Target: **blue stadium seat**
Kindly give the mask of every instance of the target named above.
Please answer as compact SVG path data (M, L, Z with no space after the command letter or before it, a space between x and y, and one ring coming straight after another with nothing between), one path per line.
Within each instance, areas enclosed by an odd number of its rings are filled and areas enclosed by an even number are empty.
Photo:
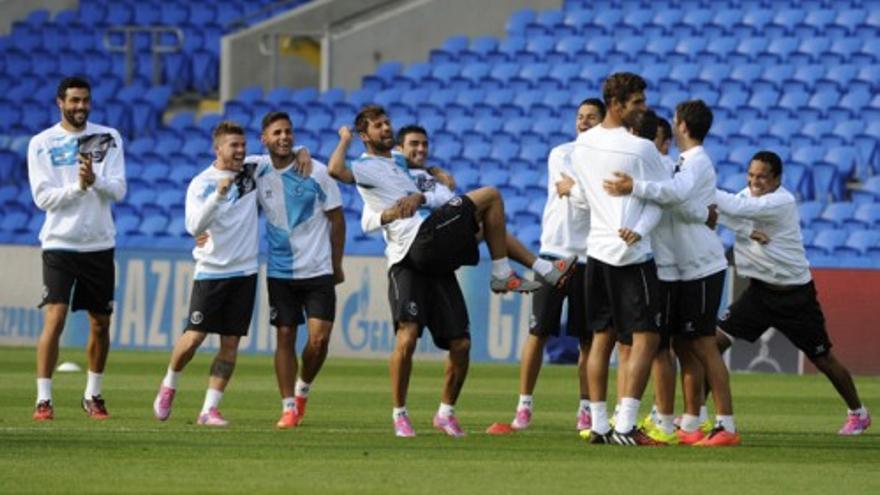
M836 249L844 245L848 237L847 231L842 229L823 229L818 232L808 247L808 255L812 253L827 255L832 255Z
M824 202L814 201L807 201L799 204L800 222L800 226L805 227L810 226L820 216L826 205Z
M784 10L777 11L770 22L770 26L774 26L780 28L785 35L794 35L797 27L802 23L806 16L806 12L801 9L782 9Z
M809 9L804 17L798 26L798 34L803 37L820 35L825 33L828 26L835 22L836 16L836 11L829 9Z
M867 203L857 204L856 209L852 217L843 223L852 230L861 229L877 229L880 225L880 203L873 203Z
M861 204L877 203L880 204L880 176L875 176L870 178L860 185L862 186L852 190L851 194L854 202Z
M489 36L481 36L473 39L468 47L459 53L459 59L461 63L471 63L483 61L488 61L492 54L497 53L498 42L497 38Z
M850 254L856 256L862 256L867 255L869 250L873 248L877 248L880 241L880 232L868 230L857 230L851 231L844 244L836 249L836 254Z
M461 35L456 35L446 39L441 46L430 51L430 60L435 63L440 63L456 61L458 58L458 54L467 48L469 44L469 40L467 36Z
M508 19L506 25L506 31L508 35L521 35L525 34L525 29L528 24L535 20L536 14L534 10L530 9L522 9L513 13Z

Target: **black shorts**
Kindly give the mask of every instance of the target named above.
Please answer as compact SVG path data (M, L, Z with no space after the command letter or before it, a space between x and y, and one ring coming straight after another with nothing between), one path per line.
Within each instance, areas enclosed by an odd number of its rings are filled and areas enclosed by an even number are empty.
M589 256L586 268L586 310L588 331L592 332L615 331L618 342L625 345L632 345L632 332L659 332L660 314L659 293L655 262L651 260L641 263L618 267L604 263Z
M479 261L479 254L477 236L479 226L475 216L476 206L466 195L454 197L445 204L433 211L423 222L403 262L421 272L431 274L443 274L452 272L464 265L476 265Z
M436 346L447 351L451 341L463 338L470 339L468 311L454 271L438 275L425 274L399 263L389 268L389 300L395 332L400 322L414 322L418 324L420 338L426 325L428 327Z
M274 326L297 326L305 322L307 317L330 322L334 321L336 300L335 286L332 275L325 275L306 279L294 279L268 278L267 283L270 308L270 324Z
M553 286L545 284L537 291L533 293L529 329L529 334L539 336L560 336L563 303L567 298L568 304L568 313L566 335L583 340L591 338L592 334L587 329L585 307L586 303L585 286L585 264L578 263L566 285L560 290ZM542 256L543 258L552 260L556 258Z
M224 335L239 336L247 335L251 320L255 302L257 274L245 276L217 279L195 280L193 286L190 300L188 330Z
M726 269L715 274L695 280L668 282L660 281L661 305L661 331L669 336L686 338L707 337L714 337L718 318L718 313L723 292Z
M824 316L818 301L815 286L812 282L786 290L773 289L757 279L752 279L749 286L739 299L732 305L718 323L723 331L733 337L755 342L768 328L773 327L782 333L800 350L811 359L825 355L829 352L831 345L826 329Z
M38 307L48 304L57 303L70 304L73 311L83 309L96 314L108 315L113 313L115 276L114 249L89 252L81 252L58 250L46 250L42 251L43 269L43 287L42 300Z

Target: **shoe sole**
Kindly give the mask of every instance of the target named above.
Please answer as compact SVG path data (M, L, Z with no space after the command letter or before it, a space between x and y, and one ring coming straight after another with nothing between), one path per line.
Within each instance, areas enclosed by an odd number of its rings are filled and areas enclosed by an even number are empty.
M558 289L563 289L574 272L577 264L577 260L569 265L568 269L565 271L557 282L555 286Z

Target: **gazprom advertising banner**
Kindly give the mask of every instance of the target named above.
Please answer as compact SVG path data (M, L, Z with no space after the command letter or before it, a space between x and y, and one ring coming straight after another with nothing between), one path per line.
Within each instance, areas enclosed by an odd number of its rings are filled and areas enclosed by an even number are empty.
M159 251L117 249L116 254L116 297L111 327L112 348L169 350L186 325L194 265L190 253ZM393 349L394 331L387 300L387 271L385 258L349 256L344 259L345 282L337 287L337 314L330 346L331 355L357 357L386 358ZM491 294L489 288L490 266L485 263L477 267L463 268L458 274L470 314L472 341L472 360L516 362L528 328L530 298L514 294L500 296ZM42 329L43 317L37 306L42 290L40 249L33 247L1 246L0 255L11 272L0 284L0 345L35 345ZM241 342L241 352L264 353L274 352L276 331L269 324L269 309L265 285L265 265L262 265L254 314L249 336ZM84 311L69 315L63 337L63 346L85 346L88 333L88 323ZM418 354L442 358L445 354L435 347L426 332L418 347ZM220 343L215 338L209 338L202 348L213 349ZM301 343L306 339L305 329L301 328L297 335Z
M115 348L169 350L186 325L194 264L189 252L120 249L116 251L117 272L115 308L111 328L111 345ZM385 259L380 257L347 256L344 260L345 282L337 287L337 312L330 347L331 356L386 358L393 349L394 332L387 300L387 272ZM880 374L878 338L871 330L875 316L872 308L880 286L880 272L867 270L813 270L835 352L857 374ZM490 264L486 262L478 266L461 268L457 274L469 310L472 340L472 360L482 362L517 362L528 331L531 297L517 294L495 295L489 291ZM35 345L42 330L43 314L37 307L42 292L40 248L25 246L0 246L3 275L0 279L0 345ZM731 369L772 372L803 372L810 369L800 354L780 332L770 329L754 345L738 340L727 358ZM269 324L269 313L263 264L251 329L241 345L242 352L269 353L275 349L275 331ZM68 317L62 345L84 347L89 333L85 312L77 312ZM419 342L418 353L424 357L440 359L446 354L436 348L427 333ZM740 279L735 282L729 277L727 294L737 294L747 284ZM217 338L208 338L203 349L215 349L219 343ZM301 347L307 336L302 327L297 335ZM852 280L866 281L852 285Z

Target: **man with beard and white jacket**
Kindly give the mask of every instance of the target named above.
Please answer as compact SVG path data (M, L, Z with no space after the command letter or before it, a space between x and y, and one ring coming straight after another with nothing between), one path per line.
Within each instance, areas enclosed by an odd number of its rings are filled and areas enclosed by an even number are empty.
M109 417L101 391L110 342L110 319L113 309L115 277L114 252L116 234L110 204L122 200L126 193L125 169L122 140L117 130L88 122L91 106L91 86L84 78L70 77L62 80L58 86L56 102L61 114L61 122L37 135L30 141L28 151L28 171L31 190L36 206L47 213L40 233L43 267L43 292L40 307L44 308L44 327L37 346L37 401L33 415L34 421L54 420L54 406L52 400L52 374L58 358L59 340L64 327L68 309L88 311L90 330L87 346L88 362L88 378L81 405L90 418L102 421Z

